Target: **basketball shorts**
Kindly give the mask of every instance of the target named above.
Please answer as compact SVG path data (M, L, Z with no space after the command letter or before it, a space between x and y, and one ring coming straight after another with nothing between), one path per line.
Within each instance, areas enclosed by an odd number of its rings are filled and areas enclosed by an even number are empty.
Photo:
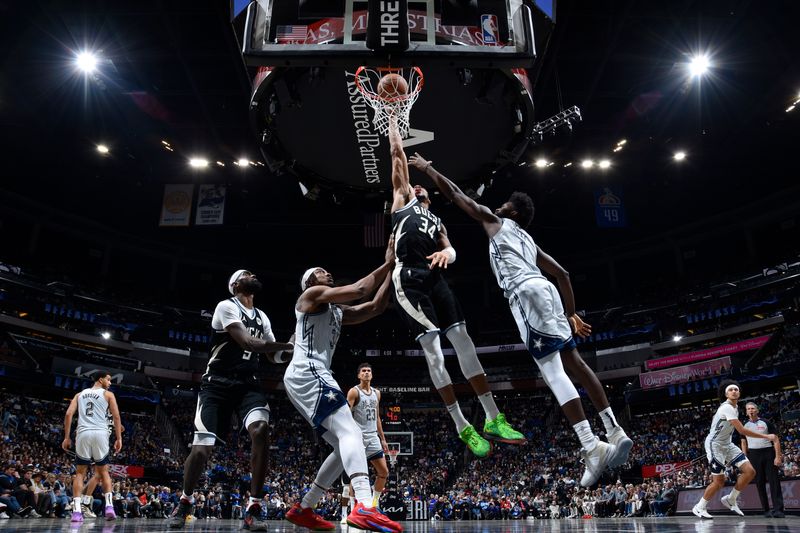
M320 432L322 421L342 406L348 405L346 397L332 376L329 370L318 362L310 359L291 362L286 370L283 380L289 400L306 420L316 429Z
M392 275L395 299L413 334L418 338L428 332L446 329L464 321L464 315L459 303L439 269L431 270L426 266L418 267L412 267L399 264L395 268Z
M369 461L383 457L384 455L380 440L377 433L363 433L363 441L367 459Z
M521 338L534 358L539 359L558 351L575 347L570 324L565 314L560 296L556 288L552 283L545 279L534 278L524 282L512 290L509 300L510 308L518 327Z
M724 474L725 468L730 465L738 467L749 460L740 448L732 443L727 443L705 442L705 448L707 457L712 475L720 475Z
M75 445L76 458L75 463L78 465L89 465L94 463L96 465L105 465L109 463L109 434L104 428L99 430L87 430L76 434Z
M212 446L218 441L224 443L223 437L229 428L233 413L236 412L244 429L256 421L269 422L270 411L266 396L261 390L256 383L232 380L212 375L204 378L199 394L195 417L195 429L193 445Z

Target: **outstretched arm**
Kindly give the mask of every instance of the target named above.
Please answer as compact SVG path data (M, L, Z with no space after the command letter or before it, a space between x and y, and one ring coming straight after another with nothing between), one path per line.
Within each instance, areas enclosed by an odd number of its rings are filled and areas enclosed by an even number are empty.
M245 328L242 322L233 322L225 328L225 329L239 346L245 350L251 352L262 353L282 351L289 351L293 350L294 345L290 343L272 342L266 340L257 338L250 335Z
M384 312L388 305L390 293L391 279L392 279L391 272L386 275L384 280L371 301L348 307L343 307L343 325L362 323Z
M392 163L392 171L393 201L391 211L392 213L406 205L412 199L412 191L408 171L408 162L402 146L402 139L400 135L396 117L390 116L389 138Z
M481 223L490 238L499 230L502 224L501 219L497 216L487 207L476 202L468 196L454 183L432 167L432 162L424 159L416 151L409 161L410 165L423 172L433 180L435 184L448 199L464 211L471 217Z
M561 296L564 303L566 316L568 317L573 332L582 337L585 337L591 334L591 326L583 321L576 313L574 295L570 279L569 274L559 263L537 246L537 266L544 271L556 278Z

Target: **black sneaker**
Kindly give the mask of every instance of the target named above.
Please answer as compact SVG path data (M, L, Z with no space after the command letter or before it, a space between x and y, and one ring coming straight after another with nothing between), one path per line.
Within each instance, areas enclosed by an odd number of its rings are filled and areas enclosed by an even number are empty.
M193 502L186 498L182 497L179 504L175 509L172 514L167 520L167 527L171 529L179 529L184 527L186 521L186 517L191 514L193 506Z
M784 512L780 511L773 511L772 513L772 517L775 518L785 518L785 516Z
M268 531L268 522L262 518L260 504L254 503L247 508L243 521L242 529L253 531Z

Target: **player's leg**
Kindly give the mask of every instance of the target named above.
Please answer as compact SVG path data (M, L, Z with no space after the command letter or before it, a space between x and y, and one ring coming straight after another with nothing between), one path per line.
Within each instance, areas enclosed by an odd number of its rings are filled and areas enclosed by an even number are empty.
M93 504L94 500L93 496L96 488L100 481L99 474L97 468L94 467L93 474L89 479L84 489L82 499L81 510L85 517L92 518L97 518L93 508Z
M357 528L377 531L394 532L402 532L402 527L372 507L372 492L369 481L366 455L364 449L361 431L356 424L347 405L343 405L323 420L320 425L326 430L325 439L334 446L338 453L345 471L350 478L357 503L348 517L348 524Z
M524 436L513 428L507 422L504 414L499 411L487 380L483 367L478 358L474 344L467 330L462 309L457 299L447 283L440 273L433 273L434 282L431 291L431 299L440 324L449 325L445 328L444 333L456 352L459 365L463 375L469 382L477 396L485 413L484 433L489 438L507 443L518 444L525 442Z
M83 516L81 509L82 497L81 497L84 486L84 479L88 468L87 459L82 459L78 456L76 459L76 472L73 478L73 508L71 522L83 522ZM78 450L78 444L81 439L76 436L76 453Z
M736 484L729 494L722 497L720 501L725 506L740 516L745 516L738 506L737 498L740 492L746 488L756 475L756 471L750 462L741 450L736 446L731 443L728 447L727 458L731 458L728 463L734 465L739 469L739 473Z
M341 517L340 524L346 524L347 516L349 512L351 489L349 480L346 475L342 477L342 486L343 484L342 492L340 497L341 513Z
M195 430L191 450L184 463L184 474L182 490L178 505L172 515L168 520L168 528L180 528L184 526L186 517L191 514L194 503L193 493L197 483L212 452L222 420L229 421L232 413L232 407L229 400L219 391L209 385L204 385L199 392L194 422Z
M370 461L375 470L375 482L373 488L373 506L378 508L380 497L384 490L388 479L389 471L385 458L381 452L381 455L377 457L373 457Z
M113 503L113 484L107 464L96 465L96 475L100 480L104 495L104 512L107 520L116 520L116 515Z
M395 300L416 339L420 344L425 355L432 383L442 399L448 412L453 420L460 438L477 457L484 457L491 452L491 446L464 417L456 398L449 373L445 367L438 327L439 321L430 296L433 286L430 270L396 267L393 273L393 283Z
M268 441L268 426L270 418L270 412L266 396L258 388L245 391L238 403L237 410L239 418L246 429L251 439L251 481L250 496L245 507L244 522L247 528L254 531L267 529L266 521L262 519L261 504L264 494L264 483L266 476Z
M713 518L707 511L707 506L716 493L720 491L724 486L725 476L725 458L723 453L712 443L706 443L706 452L712 477L712 481L705 490L703 495L691 511L698 517L709 519Z
M323 462L310 488L303 497L301 502L296 502L286 514L286 519L291 523L314 530L332 530L336 527L314 512L314 509L322 497L342 474L343 468L338 449L338 441L331 437L329 441L334 449Z

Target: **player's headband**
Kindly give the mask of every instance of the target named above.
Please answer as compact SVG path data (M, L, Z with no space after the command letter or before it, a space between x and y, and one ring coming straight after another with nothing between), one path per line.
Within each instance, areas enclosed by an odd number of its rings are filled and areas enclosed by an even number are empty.
M727 394L730 390L734 389L735 390L739 390L739 388L737 385L733 384L726 386L725 393Z
M244 269L240 269L233 273L229 280L228 287L229 291L232 295L236 295L233 288L234 283L236 283L242 275L246 273L250 274L250 271Z
M304 272L301 278L300 283L301 287L301 291L304 291L307 287L308 281L315 271L321 269L321 267L311 267Z

